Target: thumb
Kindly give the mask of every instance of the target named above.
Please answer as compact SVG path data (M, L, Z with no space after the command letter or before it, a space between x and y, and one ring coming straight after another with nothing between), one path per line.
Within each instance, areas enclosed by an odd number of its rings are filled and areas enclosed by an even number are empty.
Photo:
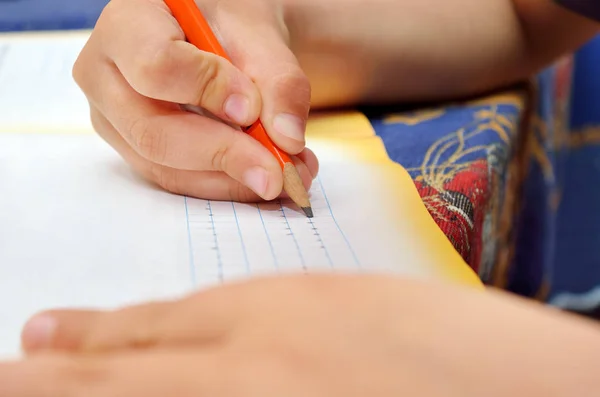
M290 154L298 154L304 149L305 141L305 130L310 108L311 90L309 79L302 70L297 59L286 43L282 32L277 23L253 24L238 24L234 26L235 21L223 20L223 32L233 31L238 32L234 38L224 37L226 45L231 54L232 62L247 76L256 84L261 95L262 105L260 118L269 135L276 145ZM244 40L237 39L244 36Z

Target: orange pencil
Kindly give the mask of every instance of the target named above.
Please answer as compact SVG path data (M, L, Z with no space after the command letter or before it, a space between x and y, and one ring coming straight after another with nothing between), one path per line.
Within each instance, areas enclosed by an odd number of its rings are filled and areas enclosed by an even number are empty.
M228 56L216 37L194 0L164 0L186 35L187 41L203 51L218 55L230 61ZM244 131L257 140L273 154L278 161L283 171L284 189L288 195L303 211L310 219L314 216L307 192L303 185L301 178L289 155L278 148L271 140L259 119L252 126L243 128Z

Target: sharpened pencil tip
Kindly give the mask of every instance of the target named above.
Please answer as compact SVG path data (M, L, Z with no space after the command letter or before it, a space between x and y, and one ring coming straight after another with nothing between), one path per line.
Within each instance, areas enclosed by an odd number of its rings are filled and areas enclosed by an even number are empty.
M308 218L313 218L313 212L311 207L301 207L301 208Z

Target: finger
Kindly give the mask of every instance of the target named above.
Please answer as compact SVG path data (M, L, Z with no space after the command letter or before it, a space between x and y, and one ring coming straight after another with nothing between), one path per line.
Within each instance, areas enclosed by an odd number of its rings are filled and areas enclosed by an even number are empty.
M259 196L247 187L223 173L215 172L204 172L184 171L162 166L149 162L134 151L130 147L101 113L97 109L92 108L92 119L95 129L102 138L110 145L141 175L147 180L172 193L210 200L224 200L240 202L256 202L262 200ZM292 157L306 189L309 190L318 171L318 162L313 152L306 149L296 157ZM288 198L286 193L282 192L279 197Z
M292 157L292 160L296 168L300 175L303 184L306 188L308 192L312 183L313 178L309 169L305 163L297 157ZM290 198L289 197L286 193L286 198Z
M132 168L147 180L172 193L210 200L229 200L239 202L255 202L260 200L259 196L246 186L222 172L210 172L179 170L151 162L139 154L123 139L112 125L94 106L91 111L91 116L95 129L102 138L117 151Z
M306 166L308 171L313 179L317 177L319 170L319 164L318 159L313 151L306 147L302 152L297 155L298 159L303 162Z
M82 85L91 102L108 120L133 149L141 156L152 163L179 170L196 171L222 171L240 183L246 186L263 199L268 200L276 198L281 192L283 184L282 171L275 158L260 143L244 133L216 120L168 106L157 101L143 97L130 88L116 69L106 64L92 64L88 59L81 61L91 63L84 68L95 74L102 84L86 81ZM109 102L96 98L112 98Z
M153 0L113 0L105 9L95 29L97 35L102 37L99 51L105 54L117 67L131 87L140 94L147 97L175 103L196 105L206 109L220 118L244 126L249 125L258 118L261 106L261 98L256 86L250 79L228 61L216 55L201 51L185 41L185 35L163 1Z
M112 311L58 310L43 312L31 318L24 327L21 337L23 350L28 354L37 353L49 350L60 350L86 352L93 352L117 350L125 348L146 348L158 345L176 345L189 343L209 345L216 345L223 340L231 328L233 320L229 314L208 308L201 304L191 305L185 300L174 302L157 302L138 305Z
M87 333L99 314L98 311L90 310L57 310L40 313L34 316L26 323L21 334L21 348L25 354L37 353L47 349L68 350L77 350L79 346L81 336Z
M194 294L184 299L168 302L154 302L131 306L112 311L58 310L42 312L31 318L24 327L22 334L22 346L27 353L34 353L50 349L86 352L94 352L136 347L149 347L159 345L171 345L194 344L216 345L227 338L228 334L233 331L238 321L243 303L235 299L236 288L218 287Z
M138 347L175 346L220 346L227 342L241 325L248 322L255 323L263 314L269 317L270 313L255 313L257 302L265 302L269 295L288 292L298 287L305 293L304 287L305 276L279 280L275 278L266 278L252 282L231 283L199 292L186 298L171 302L160 302L131 306L112 311L92 311L58 310L39 313L27 322L22 333L22 344L28 355L47 350L62 350L82 352L104 352Z
M201 351L187 349L185 350L153 351L132 351L115 354L82 357L76 356L45 355L17 362L0 364L0 397L101 397L161 397L175 395L179 397L219 396L223 397L239 395L239 391L234 394L227 391L232 388L228 381L238 365L232 360L226 360L226 356L217 351L206 349Z
M255 82L259 89L262 99L261 120L272 139L279 147L291 154L298 154L303 150L305 143L305 131L310 107L311 89L309 80L302 70L295 56L285 42L280 22L274 14L273 10L263 10L260 5L244 11L245 16L240 16L241 11L223 10L219 28L224 32L236 32L236 34L224 35L224 41L230 53L233 63ZM242 23L241 18L252 19L252 23Z
M109 311L58 310L42 312L30 319L22 330L22 345L25 351L30 354L50 349L84 352L93 352L113 350L135 347L150 347L160 345L210 345L215 346L225 341L241 321L246 321L249 307L249 298L264 298L254 283L229 283L229 284L202 291L180 300L169 302L157 302L131 306L117 310Z
M153 163L142 157L131 148L108 121L96 108L92 108L91 117L95 129L102 138L119 153L132 168L146 180L157 185L163 189L176 194L211 200L226 200L238 202L256 202L261 200L260 196L244 185L224 173L220 172L185 171L163 166ZM305 183L305 187L309 189L311 185L310 175L311 169L298 169L302 179Z

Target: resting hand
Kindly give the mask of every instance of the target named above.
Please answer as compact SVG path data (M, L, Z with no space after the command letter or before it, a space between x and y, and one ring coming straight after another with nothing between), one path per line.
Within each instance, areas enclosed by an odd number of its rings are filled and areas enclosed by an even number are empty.
M313 396L334 397L362 396L497 397L511 395L536 396L561 396L584 395L600 386L597 374L600 342L598 327L530 303L490 292L376 276L291 276L261 279L218 287L178 301L153 303L110 312L82 311L57 311L39 314L24 328L23 341L28 357L20 362L0 365L0 397L180 396L245 397Z

